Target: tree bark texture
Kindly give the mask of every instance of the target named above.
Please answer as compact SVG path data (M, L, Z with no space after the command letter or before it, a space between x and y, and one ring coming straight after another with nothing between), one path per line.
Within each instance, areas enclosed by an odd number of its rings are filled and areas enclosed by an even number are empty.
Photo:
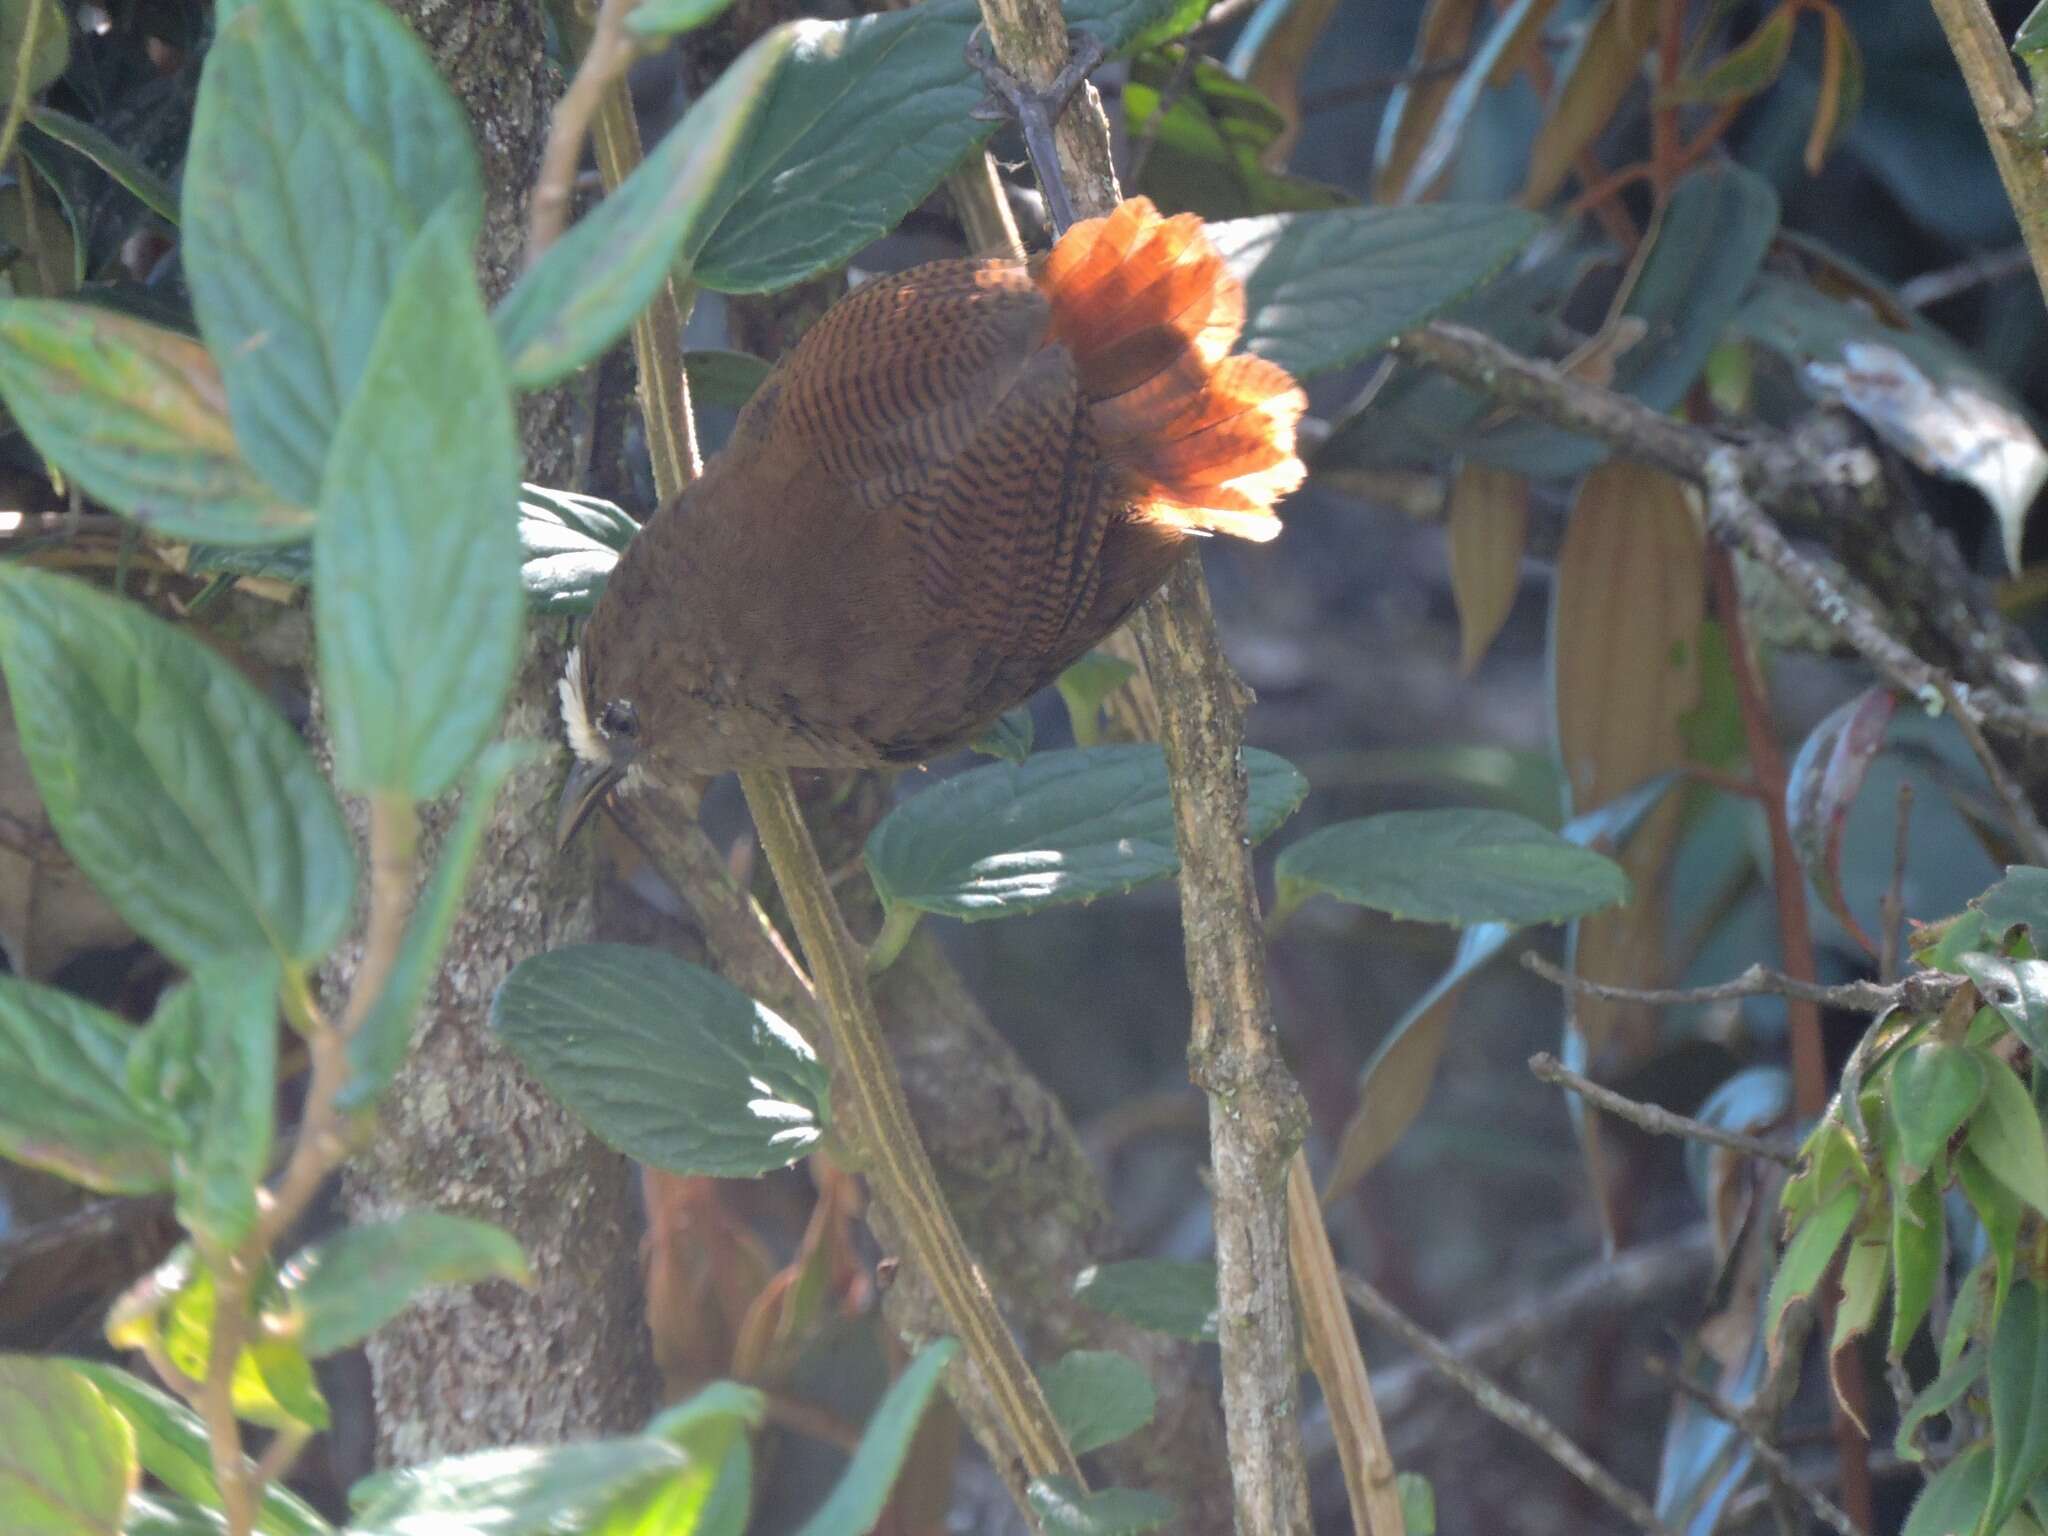
M538 1281L530 1292L500 1283L433 1294L370 1340L382 1461L400 1464L461 1450L618 1431L643 1422L654 1393L635 1262L640 1219L627 1164L572 1123L486 1035L485 1016L496 985L522 957L591 936L592 874L589 852L559 860L553 846L553 798L561 770L559 752L516 775L501 796L407 1065L385 1103L376 1140L348 1171L344 1195L356 1221L422 1205L454 1210L503 1224L522 1242ZM545 59L541 0L394 0L394 8L417 30L470 114L485 173L486 213L478 265L488 297L501 295L520 267L526 202L559 80ZM530 634L503 731L508 738L555 742L554 686L562 668L566 639L558 623L537 623ZM564 399L560 391L521 401L521 428L529 478L559 484L573 458ZM421 869L431 869L449 807L427 813ZM333 969L344 981L357 957L349 950Z

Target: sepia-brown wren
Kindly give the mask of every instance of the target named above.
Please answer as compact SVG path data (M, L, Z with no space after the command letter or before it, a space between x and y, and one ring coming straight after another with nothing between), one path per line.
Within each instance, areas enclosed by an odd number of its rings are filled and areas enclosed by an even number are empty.
M1100 641L1164 581L1189 536L1218 532L1263 541L1279 532L1273 504L1302 480L1294 433L1305 399L1284 369L1232 351L1244 323L1244 295L1192 215L1164 218L1143 198L1070 228L1039 261L945 260L869 281L833 307L770 374L740 415L731 440L677 500L658 511L621 557L560 683L565 729L578 761L562 801L565 839L608 789L645 773L664 783L752 766L860 766L918 762L966 742Z

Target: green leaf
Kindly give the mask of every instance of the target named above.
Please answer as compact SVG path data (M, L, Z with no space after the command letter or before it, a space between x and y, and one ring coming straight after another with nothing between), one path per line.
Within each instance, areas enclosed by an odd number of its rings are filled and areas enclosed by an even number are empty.
M747 1428L758 1428L766 1414L766 1397L757 1389L724 1380L703 1388L689 1399L658 1414L645 1430L646 1436L663 1440L689 1453L692 1467L649 1495L617 1502L590 1536L674 1536L686 1530L690 1536L741 1536L751 1515L753 1471Z
M225 1529L224 1517L210 1508L182 1499L152 1492L139 1492L130 1498L121 1529L122 1536L221 1536Z
M970 744L973 751L1011 763L1022 763L1030 756L1034 737L1033 720L1029 708L1020 706L1007 712Z
M786 66L776 75L745 153L729 169L728 207L694 259L696 280L708 288L735 293L773 292L839 264L896 227L992 130L969 116L984 90L963 56L968 37L981 18L976 0L929 0L903 10L835 22L800 21ZM1067 0L1061 12L1068 27L1092 33L1114 55L1172 9L1172 0Z
M1959 967L1972 979L1985 1002L1994 1008L2036 1056L2048 1055L2048 962L2033 959L2007 960L1995 955L1968 952L1959 958Z
M1404 919L1467 925L1495 922L1521 924L1562 921L1629 900L1628 878L1614 862L1513 813L1489 810L1442 810L1390 813L1326 827L1283 850L1276 866L1276 917L1292 911L1311 895L1324 893Z
M1164 1497L1142 1490L1114 1488L1088 1493L1069 1478L1039 1478L1029 1483L1026 1496L1049 1536L1130 1536L1160 1527L1173 1518L1175 1505Z
M1673 103L1717 103L1742 99L1766 89L1781 74L1790 52L1798 13L1793 6L1780 5L1744 41L1721 57L1704 75L1692 80L1681 80L1668 96Z
M1886 1079L1892 1118L1896 1125L1901 1156L1909 1169L1921 1171L1931 1168L1951 1137L1975 1111L1986 1093L1986 1072L1982 1058L1957 1045L1928 1038L1906 1049L1894 1062Z
M1988 1448L1980 1444L1970 1447L1937 1473L1924 1487L1910 1509L1901 1536L1967 1536L1977 1530L1990 1498L1992 1474L1991 1457Z
M1962 1354L1944 1368L1933 1383L1915 1395L1902 1414L1894 1445L1895 1452L1903 1461L1924 1462L1927 1455L1917 1442L1917 1432L1927 1418L1946 1413L1983 1377L1987 1353L1979 1348Z
M1425 1476L1411 1472L1398 1472L1395 1477L1403 1516L1404 1536L1435 1536L1437 1525L1436 1499L1433 1486Z
M1091 1266L1076 1276L1073 1289L1077 1298L1095 1309L1147 1329L1198 1342L1215 1342L1218 1338L1216 1272L1213 1263L1154 1259L1143 1259Z
M1988 1051L1976 1051L1986 1070L1987 1090L1983 1105L1971 1121L1968 1148L1996 1178L2037 1211L2048 1215L2048 1146L2044 1146L2042 1124L2030 1093L2010 1067Z
M958 1342L948 1337L925 1346L884 1394L867 1424L849 1466L822 1506L800 1528L796 1536L865 1536L877 1523L942 1371L958 1350Z
M172 537L235 544L266 544L302 538L313 524L310 509L283 501L243 460L229 424L217 366L198 342L106 309L55 300L15 299L0 303L0 397L38 451L70 475L91 496L144 526Z
M473 273L462 211L451 206L431 222L403 262L380 333L336 433L314 537L315 632L338 783L359 792L431 799L447 789L495 728L516 666L523 621L515 513L521 461L508 382Z
M1210 226L1210 236L1245 286L1247 318L1241 345L1305 377L1353 365L1376 353L1397 335L1443 312L1501 271L1545 225L1540 216L1505 204L1433 205L1268 215Z
M1185 47L1166 47L1139 54L1133 61L1122 92L1125 125L1133 140L1150 137L1152 147L1136 189L1169 208L1196 211L1212 221L1296 210L1324 210L1356 202L1342 189L1269 168L1271 148L1288 127L1288 118L1270 98L1231 67L1198 56L1188 68Z
M664 38L694 30L714 20L730 7L734 0L643 0L625 16L624 26L627 31L642 38L655 39Z
M212 960L196 968L191 978L164 995L129 1057L129 1083L137 1097L163 1105L182 1122L186 1132L172 1161L177 1218L202 1244L219 1253L234 1249L247 1234L257 1217L256 1193L271 1156L277 1076L277 1011L283 972L273 955L252 953Z
M640 524L608 501L528 484L521 487L518 526L521 549L521 578L530 611L551 614L589 614L625 546L638 531Z
M1644 324L1644 339L1616 359L1612 387L1657 411L1671 410L1700 376L1709 356L1752 288L1778 228L1779 201L1769 181L1729 160L1691 173L1677 185L1666 205L1621 313ZM1469 455L1484 462L1538 477L1574 476L1607 456L1605 445L1525 419L1513 419L1468 443Z
M429 219L447 206L457 244L467 251L481 223L481 181L467 119L407 25L377 0L257 0L222 22L205 62L182 181L183 266L201 332L222 368L237 438L250 462L290 500L311 505L319 492L331 436L357 391L399 270ZM422 341L441 339L437 322Z
M1772 1280L1766 1306L1766 1335L1775 1354L1784 1313L1793 1301L1812 1295L1826 1274L1861 1204L1862 1190L1851 1183L1830 1194L1811 1215L1802 1221L1786 1246Z
M1068 667L1057 680L1056 685L1065 705L1076 744L1084 749L1100 742L1100 712L1106 700L1136 673L1130 663L1103 651L1092 651Z
M69 1366L92 1383L134 1431L141 1469L184 1498L212 1510L222 1506L213 1474L209 1439L201 1419L181 1401L114 1366L97 1361L71 1360ZM255 1524L261 1536L332 1536L333 1528L299 1497L275 1482L266 1488Z
M693 405L711 405L737 410L747 403L771 371L771 364L749 353L718 349L698 349L685 352L684 365Z
M33 0L0 0L0 105L12 102L18 94L32 99L64 73L70 58L69 22L64 7L51 0L43 0L33 45L23 60L23 47Z
M500 741L480 754L463 795L460 814L441 843L439 863L420 895L384 987L346 1046L350 1075L336 1096L336 1108L349 1113L372 1108L395 1076L409 1048L418 1010L435 975L499 792L514 770L538 756L535 743Z
M417 1210L383 1221L348 1227L300 1251L280 1270L275 1291L264 1302L262 1318L266 1334L294 1340L309 1358L320 1359L358 1342L404 1310L418 1292L430 1286L466 1285L494 1278L528 1286L533 1279L519 1244L510 1234L489 1223L432 1210Z
M176 962L189 968L266 940L289 965L310 966L341 936L355 892L355 849L326 782L296 735L257 689L200 640L81 583L10 564L0 567L0 655L23 748L47 812L65 847L118 913Z
M5 1511L8 1536L117 1536L126 1504L138 1481L134 1433L91 1383L62 1363L8 1354L0 1357L0 1509Z
M960 773L904 801L879 824L868 840L865 862L884 903L972 921L1017 914L1117 893L1178 872L1179 858L1164 754L1156 745L1129 745L1039 753L1020 764L994 764ZM1308 788L1295 768L1271 754L1248 748L1251 835L1256 841L1270 834L1302 800Z
M1134 1360L1116 1351L1073 1350L1040 1374L1046 1396L1062 1432L1075 1454L1084 1454L1124 1438L1150 1423L1156 1410L1156 1394L1148 1375Z
M1970 906L1983 916L1991 941L2001 941L2013 927L2024 927L2038 952L2048 951L2048 869L2029 866L2008 866L2004 879L1970 902Z
M1884 1150L1887 1175L1891 1188L1891 1240L1894 1280L1894 1300L1887 1355L1900 1361L1929 1312L1936 1283L1941 1273L1944 1244L1944 1220L1940 1188L1945 1180L1907 1165L1897 1134L1887 1134Z
M108 1338L119 1347L137 1347L149 1331L160 1331L162 1346L176 1367L198 1380L208 1375L217 1292L212 1275L196 1264L190 1244L181 1246L151 1277L149 1284L161 1303L153 1316L129 1319L117 1311L109 1317ZM237 1417L268 1428L326 1429L330 1424L329 1410L315 1380L311 1363L295 1343L256 1335L243 1348L231 1373L231 1396Z
M1885 1295L1891 1257L1888 1224L1872 1223L1865 1226L1849 1244L1840 1272L1839 1291L1829 1345L1830 1378L1835 1387L1838 1403L1854 1417L1854 1412L1842 1388L1839 1370L1842 1354L1872 1329Z
M495 319L514 383L522 389L544 388L592 360L619 338L691 251L701 244L731 199L734 167L746 157L766 105L806 23L791 23L764 34L727 70L616 190L544 252L501 303Z
M2048 1297L2036 1283L2029 1279L2015 1286L1998 1324L1990 1352L1989 1375L1993 1457L1991 1482L1978 1532L1996 1532L2020 1504L2037 1479L2048 1472Z
M175 226L180 218L176 196L168 184L145 164L93 124L47 106L32 107L26 120L34 129L88 159L152 211Z
M136 1033L127 1023L70 994L10 976L0 976L0 1154L105 1194L147 1194L170 1186L174 1123L129 1096L125 1058Z
M688 1469L691 1460L682 1450L654 1438L637 1437L540 1447L513 1447L448 1457L416 1467L378 1474L357 1484L349 1496L354 1515L348 1527L349 1536L422 1536L429 1532L460 1532L467 1536L547 1536L589 1530L614 1502L645 1492Z
M1993 1265L1995 1277L1990 1311L1983 1324L1986 1332L1995 1327L2008 1296L2015 1265L2017 1236L2023 1210L2019 1197L1984 1164L1971 1144L1966 1143L1955 1159L1955 1169L1965 1197L1984 1229L1987 1255Z
M814 1146L828 1120L829 1073L800 1035L776 1015L710 972L656 950L613 944L588 944L555 950L524 959L500 986L491 1006L491 1027L529 1070L602 1140L637 1160L681 1174L748 1177L786 1166Z

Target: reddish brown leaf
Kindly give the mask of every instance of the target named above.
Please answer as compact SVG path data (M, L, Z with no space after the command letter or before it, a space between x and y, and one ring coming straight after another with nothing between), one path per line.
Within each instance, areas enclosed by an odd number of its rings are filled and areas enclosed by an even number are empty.
M1581 152L1597 140L1640 75L1644 54L1656 42L1657 0L1605 0L1577 57L1532 145L1523 201L1529 207L1541 207L1557 193Z
M1822 898L1847 931L1875 955L1879 948L1852 916L1840 879L1845 825L1872 762L1883 747L1897 698L1884 688L1871 688L1847 702L1822 719L1802 744L1785 778L1787 827L1805 872Z
M1461 469L1452 487L1446 513L1452 586L1460 621L1462 670L1469 674L1488 649L1510 613L1518 587L1526 541L1529 486L1523 476L1472 463Z
M1555 594L1554 653L1557 741L1576 814L1593 809L1685 760L1682 722L1699 700L1698 644L1704 609L1704 550L1690 490L1666 474L1618 461L1595 470L1581 485L1560 556ZM1663 877L1678 827L1679 801L1669 800L1647 818L1620 857L1637 894L1627 906L1580 922L1575 959L1579 975L1619 985L1655 985L1662 969ZM1611 1050L1630 1060L1649 1043L1652 1019L1641 1007L1582 997L1574 1008L1592 1062Z
M1414 166L1456 84L1457 72L1453 66L1469 52L1482 6L1481 0L1430 0L1422 18L1411 68L1416 73L1445 68L1400 89L1387 108L1393 124L1390 136L1383 130L1382 143L1386 145L1375 173L1374 200L1388 203L1399 199Z

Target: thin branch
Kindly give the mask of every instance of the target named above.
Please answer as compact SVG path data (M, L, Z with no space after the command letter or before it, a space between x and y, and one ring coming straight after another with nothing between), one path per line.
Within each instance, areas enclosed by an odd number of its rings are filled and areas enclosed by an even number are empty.
M1680 1006L1766 996L1806 999L1821 1005L1877 1015L1899 1008L1912 1013L1937 1013L1967 981L1966 977L1938 971L1921 971L1888 985L1866 981L1837 984L1813 984L1761 965L1752 965L1730 980L1701 987L1677 989L1638 989L1590 981L1564 971L1533 952L1522 957L1524 967L1561 988L1605 998L1663 1006Z
M2026 795L1988 743L1980 726L1961 706L1953 680L1943 678L1943 691L1956 724L1990 780L2028 863L2038 865L2048 864L2048 838Z
M1595 438L1621 453L1689 480L1707 492L1707 527L1717 540L1742 548L1777 574L1803 603L1885 678L1931 711L1946 706L1949 677L1900 643L1873 612L1841 590L1818 566L1794 549L1767 512L1798 512L1814 501L1854 519L1853 494L1876 475L1876 467L1847 456L1816 463L1779 435L1756 433L1737 441L1675 421L1631 399L1565 374L1552 365L1529 358L1470 328L1439 320L1402 336L1396 344L1403 356L1428 363L1493 398L1549 423ZM1988 726L2020 736L2048 735L2048 719L2016 699L1958 684L1959 711Z
M2019 79L2008 45L1983 0L1930 0L1967 85L2043 294L2048 296L2048 162L2041 151L2014 136L2031 117L2032 100Z
M1251 862L1243 752L1245 692L1217 641L1198 558L1191 551L1140 614L1137 640L1157 698L1175 808L1185 952L1194 1013L1189 1050L1190 1076L1209 1094L1219 1306L1228 1321L1222 1335L1223 1397L1241 1536L1305 1536L1310 1528L1305 1457L1301 1437L1293 1266L1304 1262L1334 1266L1323 1232L1308 1234L1292 1221L1282 1188L1306 1125L1305 1105L1277 1050L1265 977L1262 929ZM1052 0L980 0L996 60L1015 77L1038 90L1049 86L1069 58L1066 25ZM1059 164L1036 169L1063 178L1075 209L1084 217L1107 213L1119 200L1105 119L1091 87L1060 117L1053 136ZM1353 1517L1374 1536L1394 1536L1401 1519L1391 1479L1376 1487L1355 1461L1372 1430L1355 1424L1345 1437L1348 1485L1367 1502ZM1309 1358L1342 1368L1369 1397L1355 1334L1346 1318L1339 1338L1326 1307L1312 1305L1303 1321L1323 1333L1310 1341Z
M1670 1135L1726 1148L1744 1155L1790 1167L1797 1161L1794 1151L1765 1139L1726 1130L1645 1102L1634 1100L1568 1069L1550 1053L1538 1053L1529 1058L1529 1070L1539 1081L1568 1089L1598 1107L1653 1134Z
M1347 1272L1341 1277L1345 1293L1354 1305L1404 1341L1436 1370L1470 1396L1481 1409L1523 1436L1634 1526L1652 1536L1675 1536L1641 1495L1623 1485L1581 1449L1543 1413L1460 1360L1452 1350L1410 1318L1362 1278Z
M530 267L564 231L573 197L577 169L589 131L611 84L624 75L636 51L635 39L624 29L624 19L639 0L602 0L588 45L574 77L554 109L536 183L531 195L526 260Z
M1841 1536L1865 1536L1842 1509L1801 1478L1787 1455L1767 1439L1749 1414L1710 1388L1697 1382L1658 1357L1650 1357L1644 1364L1649 1374L1687 1396L1736 1429L1749 1443L1754 1453L1776 1483L1795 1496L1816 1519Z
M2023 244L1995 251L1977 253L1951 266L1923 273L1901 284L1896 291L1899 302L1909 309L1923 310L1958 296L1976 287L2002 281L2030 269L2029 252Z

